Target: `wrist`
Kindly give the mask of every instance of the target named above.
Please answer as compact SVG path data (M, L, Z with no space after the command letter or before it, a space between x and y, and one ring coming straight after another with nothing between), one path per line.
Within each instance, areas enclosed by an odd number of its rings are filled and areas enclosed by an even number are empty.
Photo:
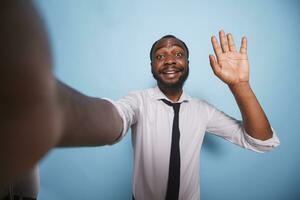
M248 91L251 91L251 89L250 85L248 81L244 81L246 82L235 83L237 84L232 84L228 85L229 88L234 95L236 94L245 93Z

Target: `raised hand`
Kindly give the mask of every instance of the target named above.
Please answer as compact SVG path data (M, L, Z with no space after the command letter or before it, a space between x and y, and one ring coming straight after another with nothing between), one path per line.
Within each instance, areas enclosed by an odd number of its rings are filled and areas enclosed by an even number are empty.
M222 29L219 33L221 48L215 36L212 36L211 39L212 44L216 57L213 55L209 55L210 64L216 76L224 82L230 86L241 83L248 83L249 79L249 65L247 53L247 40L244 36L241 41L241 47L238 53L233 39L232 34L228 33L226 36Z

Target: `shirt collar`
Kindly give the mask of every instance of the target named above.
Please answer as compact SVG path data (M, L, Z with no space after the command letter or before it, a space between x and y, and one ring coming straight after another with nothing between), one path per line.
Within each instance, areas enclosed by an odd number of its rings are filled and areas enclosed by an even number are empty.
M159 88L158 86L157 86L152 89L152 93L151 95L154 99L158 100L165 99L172 102ZM183 91L178 101L178 103L187 102L191 100L191 97L188 95Z

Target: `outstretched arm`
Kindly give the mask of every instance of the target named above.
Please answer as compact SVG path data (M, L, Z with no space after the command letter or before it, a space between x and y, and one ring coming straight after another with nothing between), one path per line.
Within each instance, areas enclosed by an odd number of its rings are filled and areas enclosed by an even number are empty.
M58 95L58 101L62 115L62 134L57 146L94 146L110 144L114 143L121 135L123 125L122 120L115 107L108 101L103 99L85 96L85 95L68 86L63 83L58 81L57 83Z
M24 0L4 0L0 2L0 99L0 190L3 185L16 176L28 170L52 147L57 143L60 137L61 124L59 123L60 115L56 98L56 90L55 81L51 72L51 61L50 50L47 38L40 19L30 1Z
M32 167L45 155L50 148L57 146L85 146L110 144L120 136L122 128L122 122L120 117L113 105L107 101L86 96L78 92L66 85L58 81L53 77L50 50L46 32L38 15L30 0L1 0L0 6L0 117L0 189L16 177Z
M215 36L212 36L211 40L212 44L216 57L213 55L209 55L210 64L216 76L228 85L235 98L240 110L243 120L244 127L247 133L253 137L262 140L266 140L272 137L272 130L267 118L255 95L250 86L249 81L249 65L247 53L247 41L246 36L242 38L240 50L238 52L232 36L229 32L226 36L223 30L219 31L220 46Z

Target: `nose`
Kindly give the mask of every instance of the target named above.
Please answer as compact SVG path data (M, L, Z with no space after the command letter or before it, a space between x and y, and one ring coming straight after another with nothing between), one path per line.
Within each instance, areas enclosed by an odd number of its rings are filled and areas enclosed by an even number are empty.
M166 56L164 64L173 65L171 64L176 64L176 59L173 57L175 56L169 55L167 56Z

